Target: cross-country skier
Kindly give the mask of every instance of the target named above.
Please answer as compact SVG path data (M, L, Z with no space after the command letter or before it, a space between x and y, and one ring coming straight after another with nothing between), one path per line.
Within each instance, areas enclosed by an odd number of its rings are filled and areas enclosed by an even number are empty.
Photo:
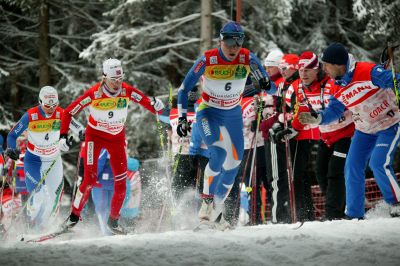
M59 145L60 127L63 110L59 105L58 94L54 87L49 86L45 86L41 88L39 95L39 104L26 112L8 134L6 155L13 160L18 160L20 153L16 146L16 139L26 130L28 133L28 140L26 153L24 159L24 170L26 186L31 196L29 203L28 201L27 212L31 223L38 229L45 228L47 223L51 215L57 213L63 191L63 169ZM71 128L77 134L84 128L75 121L71 124Z
M333 43L324 50L322 57L324 69L329 76L335 79L338 86L330 93L334 95L330 99L329 106L315 117L308 113L303 113L299 118L302 123L308 123L325 125L340 118L346 107L351 111L356 130L351 143L345 166L346 206L345 214L350 218L363 219L365 212L365 170L368 162L380 189L386 202L391 205L390 212L392 216L400 216L400 188L393 170L393 159L400 137L400 129L399 125L400 117L399 109L395 100L395 95L392 89L394 85L391 71L385 70L382 65L365 62L357 62L349 54L343 45L339 43ZM399 81L400 75L396 75Z
M349 110L346 110L341 118L326 125L320 125L319 128L321 135L321 139L318 144L316 167L317 180L322 192L325 196L326 201L325 206L325 219L331 220L343 218L345 205L345 190L344 167L348 151L354 131L354 124ZM304 112L315 112L324 110L329 103L331 92L336 86L333 80L323 71L317 55L310 51L307 51L301 54L299 62L299 69L300 81L294 84L295 93L297 98L298 106L298 110L292 122L292 127L298 132L307 126L298 122L298 115Z
M188 126L186 115L187 110L188 94L202 75L203 77L203 88L202 101L196 114L196 120L200 129L202 138L206 144L210 153L210 159L204 173L203 203L199 212L199 219L214 221L220 216L224 202L234 182L243 154L244 147L242 114L240 105L242 95L248 75L251 71L255 76L263 90L275 89L275 85L270 83L267 75L257 57L248 50L242 47L245 37L242 27L237 23L232 21L225 24L220 31L220 47L206 51L195 63L186 76L179 90L178 95L179 124L176 132L182 137L187 136Z
M85 143L87 150L87 156L85 156L84 165L85 170L83 181L78 188L69 218L64 223L63 228L71 228L77 224L82 210L97 179L97 159L102 149L106 149L110 155L110 161L114 176L114 192L111 204L110 212L107 224L111 232L115 234L125 234L125 231L118 223L120 212L126 193L127 161L125 127L125 122L127 117L128 105L131 100L138 103L153 113L161 113L165 105L158 99L145 96L142 92L130 85L123 82L124 74L120 61L116 59L108 59L103 62L103 76L102 80L94 85L86 91L66 108L62 120L60 142L67 151L69 149L67 138L68 129L72 116L77 114L82 111L85 107L89 107L89 114L88 122L85 133Z

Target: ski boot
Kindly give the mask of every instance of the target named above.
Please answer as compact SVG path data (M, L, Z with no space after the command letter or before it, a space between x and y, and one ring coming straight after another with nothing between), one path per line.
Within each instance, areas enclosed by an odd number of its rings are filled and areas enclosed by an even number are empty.
M127 232L124 228L119 225L118 220L119 219L112 219L110 216L107 223L107 226L111 233L115 235L126 235L127 233Z
M391 217L400 217L400 203L396 203L398 204L394 204L390 206L390 213Z
M62 225L62 229L67 230L68 230L74 227L79 221L80 217L77 215L73 213L71 213L69 217L66 219Z
M200 221L210 221L211 216L213 211L213 198L203 198L201 207L198 214Z

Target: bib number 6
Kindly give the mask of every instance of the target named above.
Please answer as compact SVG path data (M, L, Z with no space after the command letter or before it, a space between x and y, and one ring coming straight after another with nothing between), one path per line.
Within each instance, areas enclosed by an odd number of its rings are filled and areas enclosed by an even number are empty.
M232 86L232 84L233 83L230 82L226 83L225 88L226 92L227 91L231 90Z

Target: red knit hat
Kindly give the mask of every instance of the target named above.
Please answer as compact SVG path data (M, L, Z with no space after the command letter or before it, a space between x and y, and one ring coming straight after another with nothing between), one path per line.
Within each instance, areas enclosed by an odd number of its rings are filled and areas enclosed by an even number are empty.
M299 59L298 55L294 54L285 54L282 58L279 64L279 68L282 69L287 68L296 70L298 69L298 65Z
M303 52L300 56L300 59L298 65L299 65L299 69L303 68L310 69L318 69L319 65L319 63L318 56L312 52L310 51L305 51L307 52Z

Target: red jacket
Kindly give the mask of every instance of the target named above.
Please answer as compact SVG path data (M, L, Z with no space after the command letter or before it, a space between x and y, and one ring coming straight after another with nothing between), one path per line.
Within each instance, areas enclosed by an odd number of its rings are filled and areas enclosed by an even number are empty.
M334 84L334 80L330 79L327 75L320 81L314 81L310 86L306 87L299 80L294 84L292 84L296 94L296 98L298 106L292 122L292 127L296 130L303 133L303 139L317 139L320 131L320 138L329 146L331 145L340 139L353 136L354 130L354 124L352 120L350 111L346 110L341 119L333 122L328 125L324 125L314 126L301 124L298 119L298 115L303 112L310 112L309 104L313 110L317 112L327 107L329 103L329 99L332 92L337 85Z
M78 98L65 109L62 119L60 134L67 134L69 126L72 116L77 114L85 108L85 107L90 106L89 111L88 125L86 125L99 134L106 138L111 139L116 135L120 134L124 134L125 126L125 122L127 117L128 105L131 100L141 105L153 113L156 112L151 104L151 100L140 91L132 86L122 82L121 90L115 95L111 95L102 87L102 83L99 82L86 91L83 95Z

